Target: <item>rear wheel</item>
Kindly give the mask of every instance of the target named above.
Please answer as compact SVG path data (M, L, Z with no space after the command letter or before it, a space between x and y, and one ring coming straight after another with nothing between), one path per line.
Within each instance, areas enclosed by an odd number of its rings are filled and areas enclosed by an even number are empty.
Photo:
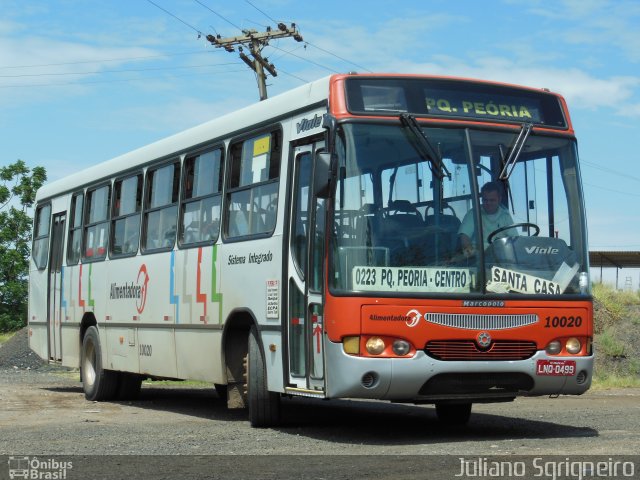
M91 325L86 331L83 339L81 361L81 376L86 400L95 401L110 400L114 398L117 392L118 384L118 376L117 372L103 369L103 360L102 360L99 336L97 328Z
M471 403L454 404L448 403L436 403L436 413L439 421L448 425L464 425L468 423L470 416L472 407Z
M248 352L245 362L245 369L249 418L250 422L253 427L268 427L278 425L280 418L280 397L279 393L269 392L267 388L267 380L264 359L259 345L257 329L252 327L248 340Z
M120 372L118 375L118 384L116 396L118 400L134 400L138 398L140 393L143 376L134 373Z

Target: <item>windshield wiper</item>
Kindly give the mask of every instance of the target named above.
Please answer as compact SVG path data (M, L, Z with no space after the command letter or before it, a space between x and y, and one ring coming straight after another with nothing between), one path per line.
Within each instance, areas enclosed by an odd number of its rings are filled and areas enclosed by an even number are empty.
M399 117L402 124L412 136L414 146L422 157L430 162L430 167L432 172L438 179L442 180L445 176L449 178L452 176L444 164L441 157L437 151L430 143L426 135L416 120L414 116L404 113Z
M499 176L499 179L504 180L508 180L514 168L533 126L531 123L524 123L506 160L503 157L503 168Z

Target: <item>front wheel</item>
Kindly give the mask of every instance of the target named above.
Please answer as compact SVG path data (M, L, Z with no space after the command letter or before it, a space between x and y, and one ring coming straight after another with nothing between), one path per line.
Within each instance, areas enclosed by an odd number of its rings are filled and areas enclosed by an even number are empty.
M267 379L264 359L259 345L257 328L252 327L248 339L248 353L245 362L245 369L247 394L249 417L250 422L253 427L269 427L278 425L280 418L280 397L279 393L269 392L267 388Z
M83 338L81 357L81 374L84 393L87 400L94 401L111 400L116 396L118 385L118 374L114 371L103 369L103 362L98 331L94 325L87 329Z
M471 414L472 404L470 403L453 404L449 403L436 403L436 413L439 421L447 425L464 425L468 423Z

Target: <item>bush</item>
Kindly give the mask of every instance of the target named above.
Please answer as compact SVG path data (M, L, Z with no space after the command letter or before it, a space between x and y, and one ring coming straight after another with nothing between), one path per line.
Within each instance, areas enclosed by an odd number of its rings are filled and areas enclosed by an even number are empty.
M0 333L12 332L20 329L26 326L26 316L23 316L14 314L0 313Z
M607 356L615 358L623 358L625 354L625 346L619 341L615 337L610 330L605 330L602 334L597 337L597 341L596 348Z
M636 292L622 291L617 291L611 286L604 284L594 284L592 289L594 300L594 333L603 333L605 330L621 320L627 313L630 306L636 305L640 304L640 297Z

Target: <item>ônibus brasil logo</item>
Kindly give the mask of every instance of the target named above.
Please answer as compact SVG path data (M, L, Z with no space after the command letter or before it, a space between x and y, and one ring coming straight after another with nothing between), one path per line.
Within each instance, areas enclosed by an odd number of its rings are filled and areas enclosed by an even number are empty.
M135 299L137 312L142 313L145 307L147 298L147 289L150 278L147 272L147 268L145 264L142 264L139 270L135 283L131 282L123 284L113 283L111 284L110 293L110 300L131 299Z

